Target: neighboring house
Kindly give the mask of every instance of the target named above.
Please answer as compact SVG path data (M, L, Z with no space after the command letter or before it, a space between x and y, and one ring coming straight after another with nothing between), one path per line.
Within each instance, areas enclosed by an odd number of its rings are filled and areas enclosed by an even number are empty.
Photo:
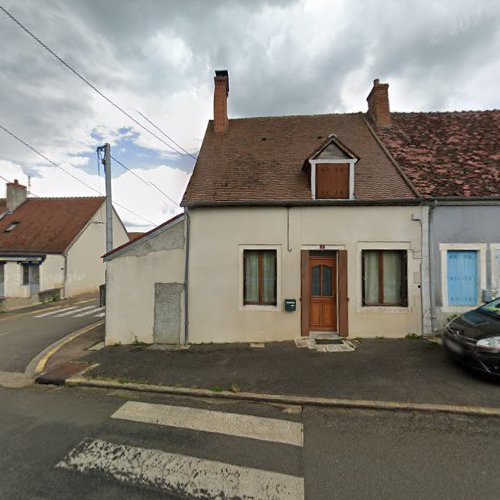
M424 199L429 200L429 234L427 243L430 262L424 274L426 308L427 312L424 328L426 333L437 330L445 325L450 314L461 313L476 307L500 293L500 111L435 112L425 113L389 113L383 125L376 127L376 131L389 151Z
M90 292L96 292L104 280L105 269L100 257L105 250L105 199L100 197L86 198L28 198L26 187L19 184L17 180L13 183L7 183L7 199L0 199L0 308L11 308L54 298L69 297ZM128 241L128 235L118 215L113 213L113 238L115 245L120 245Z

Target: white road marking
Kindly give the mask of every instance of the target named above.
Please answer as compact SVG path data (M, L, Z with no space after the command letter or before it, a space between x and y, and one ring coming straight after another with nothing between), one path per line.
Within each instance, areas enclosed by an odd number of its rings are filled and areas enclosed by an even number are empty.
M186 407L169 406L165 405L128 401L117 410L112 416L113 418L160 425L229 435L303 447L303 427L301 423L255 416L206 410Z
M42 314L34 316L34 318L40 318L61 313L61 312L66 311L77 309L78 306L70 306L72 307L60 308L62 309L53 310L49 312Z
M72 315L78 312L82 312L82 311L90 309L96 306L84 306L86 307L81 307L76 309L76 310L71 311L62 313L61 314L57 314L56 317L63 317Z
M118 444L101 440L88 439L81 442L65 459L58 463L56 467L85 473L90 472L101 472L122 482L142 486L148 486L181 496L192 498L229 498L279 500L304 500L304 480L300 477L243 467L150 449Z
M103 313L96 314L95 317L103 317L105 316L105 312L101 312Z
M96 313L104 309L104 307L101 307L93 306L93 309L89 311L84 312L80 314L76 314L75 317L82 317Z

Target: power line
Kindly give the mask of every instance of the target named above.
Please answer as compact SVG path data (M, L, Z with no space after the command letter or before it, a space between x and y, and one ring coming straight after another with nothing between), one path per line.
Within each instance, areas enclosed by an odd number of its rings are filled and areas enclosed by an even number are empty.
M198 158L194 156L185 149L172 138L168 135L154 123L143 114L139 111L137 111L140 116L156 129L162 134L170 140L189 156L195 160Z
M0 175L0 178L9 184L13 184L14 183L2 175ZM28 190L28 194L29 194L36 198L38 196L30 190ZM28 182L28 186L29 188L29 184Z
M177 206L179 206L179 204L175 201L155 184L153 182L143 178L136 173L111 155L111 159L125 169L131 173L140 180L147 185L149 185L153 187L157 190L169 200Z
M71 66L23 24L1 5L0 6L0 10L4 12L7 16L54 57L69 70L110 104L130 119L137 125L164 144L166 146L175 152L182 156L181 152L160 137L142 124L120 106L114 102L102 92L98 88ZM170 138L172 142L176 143Z
M40 152L32 146L15 134L9 130L0 123L0 128L2 130L39 156L52 165L58 168L77 181L101 196L105 196L102 193L84 181L80 179L65 169L60 165L56 163ZM114 200L114 204L125 210L130 213L154 226L158 225L148 219L139 215L131 210L115 201Z

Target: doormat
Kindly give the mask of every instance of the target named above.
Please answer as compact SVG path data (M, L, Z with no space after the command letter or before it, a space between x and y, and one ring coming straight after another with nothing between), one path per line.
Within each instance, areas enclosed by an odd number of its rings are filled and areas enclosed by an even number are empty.
M340 345L343 344L344 341L341 339L328 339L316 338L315 341L317 345L323 345L336 344Z

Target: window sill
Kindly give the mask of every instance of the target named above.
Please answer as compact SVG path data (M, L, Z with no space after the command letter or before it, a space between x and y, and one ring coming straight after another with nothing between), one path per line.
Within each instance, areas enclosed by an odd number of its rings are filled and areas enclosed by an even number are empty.
M409 306L361 306L358 311L361 313L392 313L390 314L398 313L402 314L403 313L407 314L412 312Z
M483 304L479 303L477 303L479 304L466 306L467 305L461 306L455 306L445 305L441 307L441 311L447 313L463 313L474 310L481 306Z
M279 306L275 305L253 305L247 304L249 305L244 305L240 306L240 310L245 311L261 311L274 312L278 312L281 310Z

